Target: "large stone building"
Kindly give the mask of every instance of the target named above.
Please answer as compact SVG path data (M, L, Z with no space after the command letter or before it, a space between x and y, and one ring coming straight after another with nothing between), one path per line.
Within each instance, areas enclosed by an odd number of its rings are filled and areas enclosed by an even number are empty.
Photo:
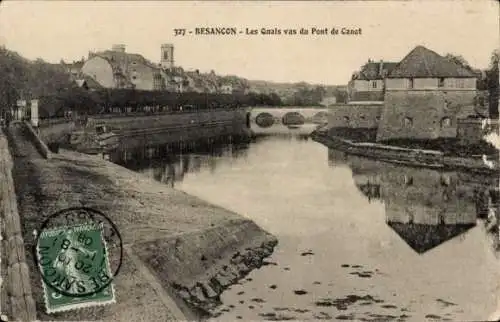
M482 96L477 90L476 83L478 75L472 71L422 46L417 46L398 63L376 62L370 61L361 68L360 72L355 73L349 84L349 103L332 105L329 120L330 127L337 129L358 130L366 129L373 133L373 140L382 141L397 138L433 139L440 137L456 137L458 124L464 119L471 117L487 117L487 107L478 105L478 97Z
M457 125L458 119L475 115L476 97L478 93L476 85L477 77L472 71L422 46L418 46L405 57L385 79L385 88L384 107L382 113L377 135L377 141L393 138L420 138L425 139L443 137L455 137L457 133Z

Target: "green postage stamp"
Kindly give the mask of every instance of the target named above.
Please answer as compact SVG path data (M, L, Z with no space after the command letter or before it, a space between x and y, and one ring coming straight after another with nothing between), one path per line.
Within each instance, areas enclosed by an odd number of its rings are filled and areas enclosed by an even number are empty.
M87 224L70 227L64 227L43 231L38 238L37 249L38 264L41 272L47 313L52 313L86 307L115 303L115 295L106 243L102 231L102 226L91 224Z

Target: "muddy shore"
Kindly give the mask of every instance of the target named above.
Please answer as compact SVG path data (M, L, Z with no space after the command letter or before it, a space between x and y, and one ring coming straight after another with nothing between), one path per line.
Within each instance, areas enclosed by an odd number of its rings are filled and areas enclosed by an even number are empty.
M261 266L265 257L271 255L278 240L253 222L237 214L161 184L134 172L96 157L63 150L48 160L42 158L35 148L27 139L27 134L22 127L9 129L9 145L14 161L13 174L30 276L39 320L158 320L198 319L206 317L207 311L220 303L219 295L227 288L236 283L252 270ZM46 217L59 210L75 206L82 206L94 208L103 212L117 225L122 237L125 251L121 271L114 281L116 292L116 304L46 315L40 275L34 266L31 250L34 240L32 232L40 226Z

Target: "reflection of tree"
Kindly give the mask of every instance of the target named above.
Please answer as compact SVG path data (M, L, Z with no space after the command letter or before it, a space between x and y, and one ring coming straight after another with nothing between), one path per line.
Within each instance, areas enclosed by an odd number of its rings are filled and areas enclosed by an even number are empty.
M488 176L455 172L444 172L431 169L414 168L386 163L355 156L347 156L345 162L351 169L353 173L353 178L358 188L369 200L376 198L384 201L387 224L417 252L423 253L463 233L475 225L481 209L492 209L487 206L492 203L491 192L498 184L498 178L494 176ZM329 159L334 159L337 164L343 160L338 153L329 152Z
M174 165L171 163L166 164L165 170L166 172L165 180L165 183L170 185L173 188L175 184L175 176L176 174Z
M211 156L208 160L208 163L210 170L211 173L215 173L216 168L217 166L217 162L216 158L212 157Z

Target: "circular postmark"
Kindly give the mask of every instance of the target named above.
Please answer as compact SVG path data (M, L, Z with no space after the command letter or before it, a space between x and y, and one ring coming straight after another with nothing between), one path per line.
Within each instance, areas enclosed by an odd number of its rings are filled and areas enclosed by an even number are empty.
M46 286L52 290L53 296L82 297L92 296L100 292L106 292L119 271L122 263L123 251L122 239L116 226L103 212L87 207L72 207L57 212L51 215L45 220L36 234L33 249L35 263Z

